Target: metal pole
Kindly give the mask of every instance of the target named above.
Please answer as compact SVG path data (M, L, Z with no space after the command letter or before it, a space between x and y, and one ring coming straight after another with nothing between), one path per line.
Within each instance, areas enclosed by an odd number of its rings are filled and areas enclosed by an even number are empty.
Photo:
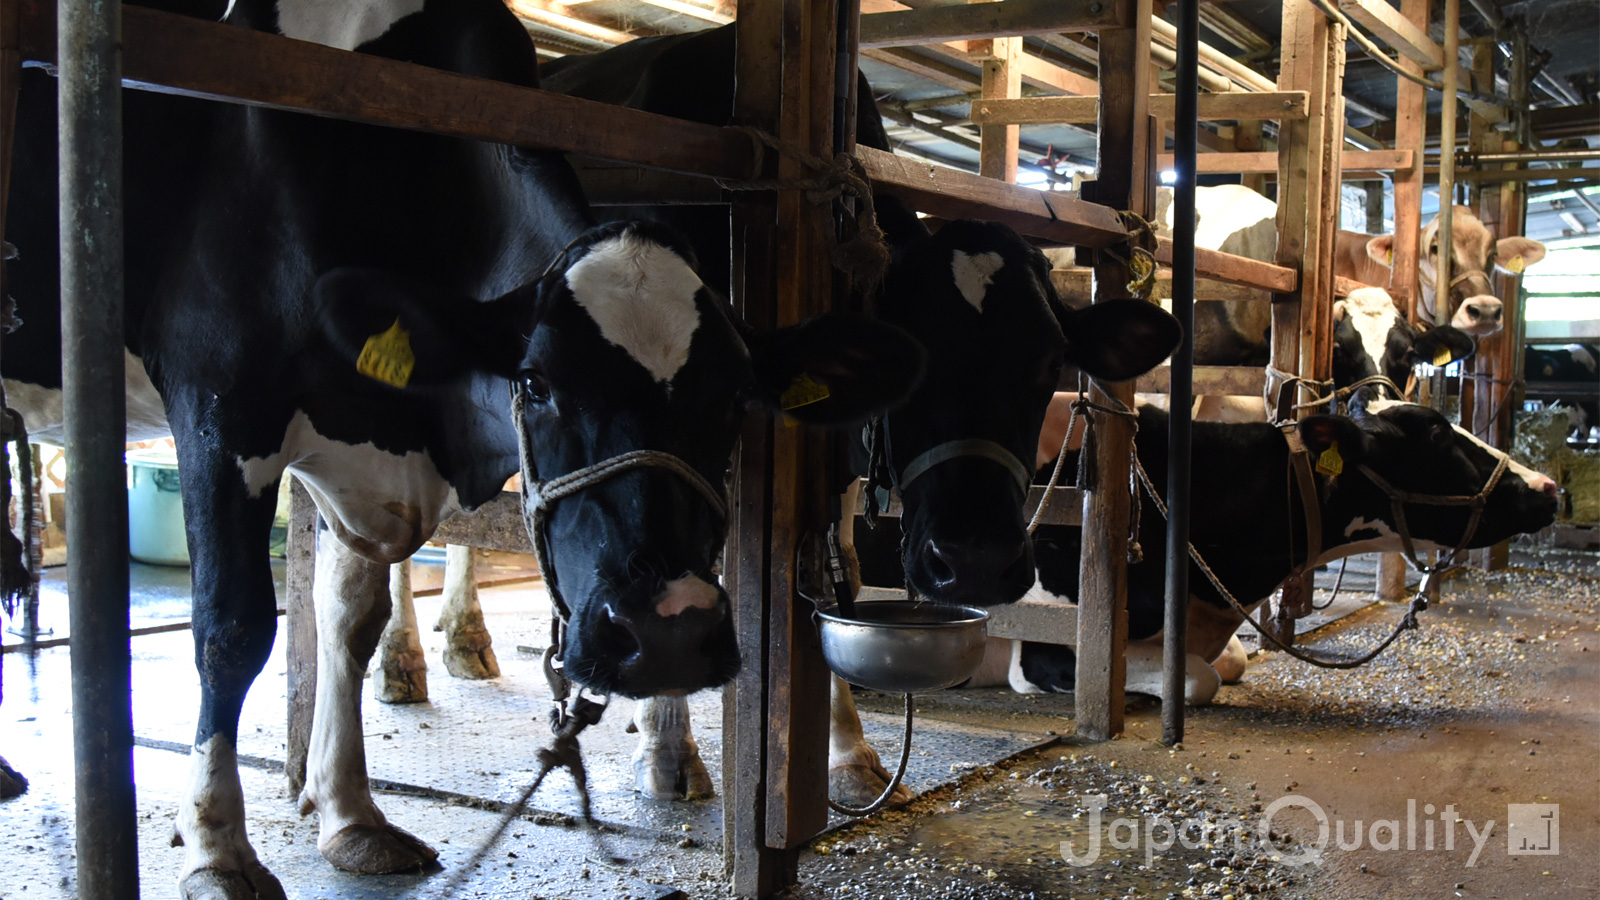
M134 900L138 897L137 830L132 764L126 484L122 457L125 438L120 0L62 0L58 12L62 341L73 362L64 367L65 441L70 484L67 532L75 556L68 570L76 786L77 896L97 900Z
M1174 129L1175 182L1172 274L1172 310L1183 328L1183 338L1171 362L1169 393L1169 454L1166 496L1168 503L1162 709L1163 743L1174 744L1183 740L1186 663L1187 606L1189 601L1189 559L1192 399L1194 298L1195 292L1194 254L1198 112L1198 0L1181 0L1179 6Z

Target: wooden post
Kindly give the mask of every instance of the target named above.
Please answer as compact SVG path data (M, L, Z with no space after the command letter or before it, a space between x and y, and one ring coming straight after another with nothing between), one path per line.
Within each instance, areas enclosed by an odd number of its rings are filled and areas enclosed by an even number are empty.
M1021 98L1022 56L1022 39L1018 37L990 39L990 57L983 61L981 88L981 100ZM1017 179L1020 125L983 125L980 129L980 175L1014 183Z
M1458 105L1457 88L1459 65L1459 0L1445 0L1444 27L1444 62L1440 138L1438 241L1439 252L1436 260L1435 303L1433 325L1444 325L1450 322L1449 298L1454 265L1453 254L1453 195L1455 183L1456 122ZM1440 389L1435 399L1436 408L1444 410L1446 399ZM1442 388L1442 378L1435 386Z
M820 469L824 457L818 435L785 422L753 418L745 427L736 459L736 494L725 572L745 667L725 695L724 766L725 853L735 897L769 897L796 881L799 847L826 827L828 678L807 602L798 596L796 562L806 533L821 533L828 511ZM735 120L768 130L824 159L832 153L835 0L741 1L739 8ZM827 208L812 205L799 189L743 197L734 207L734 306L758 330L792 324L826 309L831 300L828 252L833 226ZM807 174L794 159L778 158L776 176L797 179Z
M1333 294L1333 248L1337 219L1327 211L1338 209L1341 178L1340 155L1344 126L1342 95L1344 26L1332 22L1308 0L1285 0L1282 15L1283 48L1278 90L1306 90L1311 101L1306 120L1281 122L1278 141L1279 158L1277 224L1279 236L1276 263L1301 271L1298 292L1273 295L1271 361L1277 371L1326 380L1331 366L1331 326ZM1294 619L1309 612L1310 578L1284 585L1276 615L1269 621L1280 641L1293 641Z
M1423 189L1423 159L1427 127L1426 88L1407 79L1397 77L1396 135L1395 150L1412 150L1412 167L1395 171L1394 178L1395 240L1389 292L1402 306L1414 324L1418 322L1416 305L1418 298L1417 284L1421 222L1420 206ZM1428 25L1428 0L1401 0L1401 14L1425 33ZM1400 67L1418 76L1422 75L1421 66L1401 55L1398 63Z
M317 675L317 633L313 596L318 512L305 487L295 476L285 472L283 477L291 479L289 519L286 547L285 614L288 714L285 772L291 794L298 795L305 783L308 748L312 725Z
M1233 138L1234 150L1241 152L1260 152L1263 147L1263 125L1260 120L1254 121L1240 121L1235 124ZM1265 173L1242 174L1241 184L1245 187L1265 195L1267 177Z
M1081 553L1075 713L1077 735L1093 740L1106 740L1123 729L1127 628L1126 610L1130 456L1133 436L1131 422L1097 414L1093 490L1086 494L1083 520L1085 524ZM1148 115L1151 0L1124 0L1129 27L1101 32L1099 57L1100 87L1097 176L1091 200L1117 210L1131 210L1148 219L1155 214L1152 184L1153 125ZM1104 253L1096 253L1094 257L1094 302L1126 297L1127 267ZM1130 408L1134 406L1133 384L1107 385L1092 384L1090 398L1105 405L1112 397Z

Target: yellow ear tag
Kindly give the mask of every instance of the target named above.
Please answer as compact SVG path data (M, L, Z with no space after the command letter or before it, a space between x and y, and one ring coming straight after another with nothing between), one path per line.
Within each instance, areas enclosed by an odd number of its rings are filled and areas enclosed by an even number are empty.
M1433 359L1433 365L1436 367L1443 367L1449 365L1452 360L1452 354L1450 349L1446 346L1440 346L1437 350Z
M1520 274L1524 271L1526 264L1523 257L1519 254L1510 258L1502 263L1503 267L1514 274Z
M398 388L404 388L408 383L414 369L415 359L409 340L408 332L401 328L398 317L390 328L367 339L356 363L357 371L366 376Z
M829 388L815 381L807 373L802 373L793 380L791 384L780 397L780 407L786 411L809 405L831 397Z
M1395 254L1392 249L1387 252L1387 261L1388 265L1392 268L1393 267Z
M1329 447L1320 454L1316 464L1317 471L1331 477L1336 477L1342 473L1344 462L1338 451L1337 440L1330 442Z

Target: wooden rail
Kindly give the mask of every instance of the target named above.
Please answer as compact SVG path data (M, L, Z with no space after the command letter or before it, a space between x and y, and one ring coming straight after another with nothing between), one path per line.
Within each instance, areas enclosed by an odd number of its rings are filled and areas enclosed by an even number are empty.
M1092 123L1098 119L1099 101L1097 97L1042 97L1036 98L978 100L972 104L971 119L975 124L1037 124ZM1305 119L1308 107L1308 94L1303 91L1201 94L1199 98L1199 112L1201 120L1286 120ZM1173 94L1152 94L1149 99L1150 114L1160 118L1171 118L1176 107Z
M1094 32L1124 25L1118 15L1120 5L1092 0L1008 0L1004 3L989 2L966 5L925 7L862 15L860 45L863 49L920 45L953 41L996 38L1035 34L1071 32Z

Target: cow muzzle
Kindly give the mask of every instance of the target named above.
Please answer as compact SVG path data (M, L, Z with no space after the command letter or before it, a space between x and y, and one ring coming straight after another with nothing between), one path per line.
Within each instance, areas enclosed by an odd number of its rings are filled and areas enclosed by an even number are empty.
M1491 295L1476 295L1464 299L1457 308L1450 324L1463 331L1481 337L1497 333L1503 328L1503 305L1501 300Z
M685 606L669 617L653 609L624 609L610 602L599 606L576 635L569 631L566 664L567 674L595 691L635 697L683 694L726 683L737 673L740 661L726 593L715 589L715 602L707 607Z

